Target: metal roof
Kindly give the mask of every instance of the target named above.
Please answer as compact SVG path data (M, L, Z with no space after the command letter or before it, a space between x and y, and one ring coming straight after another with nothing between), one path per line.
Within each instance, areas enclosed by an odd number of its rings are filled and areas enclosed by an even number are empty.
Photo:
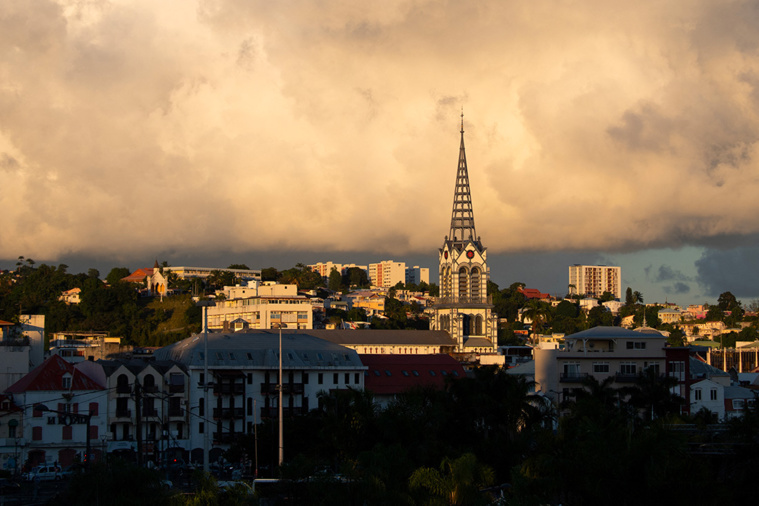
M629 338L635 339L648 338L655 338L664 339L663 335L657 332L656 334L638 332L621 327L599 326L573 334L565 336L565 339L606 339Z
M355 346L395 345L410 346L446 346L455 347L456 343L446 331L418 330L344 330L302 330L298 332L327 340L335 344Z
M277 368L279 364L279 331L260 330L247 332L229 333L208 333L208 366L215 369L224 368L231 369L260 368L264 369ZM364 369L357 352L326 340L298 331L282 331L283 356L282 361L283 368L298 369L336 368L357 369ZM189 368L199 368L204 366L204 335L201 333L155 351L153 356L159 360L173 360L184 364Z

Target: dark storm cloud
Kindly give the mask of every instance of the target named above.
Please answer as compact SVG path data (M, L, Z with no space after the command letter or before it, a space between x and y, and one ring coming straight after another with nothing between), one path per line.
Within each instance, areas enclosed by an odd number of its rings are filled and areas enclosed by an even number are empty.
M698 281L704 288L707 295L714 297L728 290L738 297L750 298L759 296L759 244L752 246L741 247L728 250L710 249L705 250L701 258L696 261L696 266L698 273Z

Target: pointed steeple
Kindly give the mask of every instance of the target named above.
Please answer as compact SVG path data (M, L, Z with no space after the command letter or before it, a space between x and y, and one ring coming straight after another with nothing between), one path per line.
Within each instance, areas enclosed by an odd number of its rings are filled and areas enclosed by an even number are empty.
M467 241L476 241L477 235L476 235L467 166L464 141L463 116L462 110L461 119L461 137L460 150L453 205L450 233L448 239L456 243Z

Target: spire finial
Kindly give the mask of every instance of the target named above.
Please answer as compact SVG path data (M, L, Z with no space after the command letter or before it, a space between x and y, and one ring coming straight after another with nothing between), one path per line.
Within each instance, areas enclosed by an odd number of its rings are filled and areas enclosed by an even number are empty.
M464 118L463 109L463 105L461 108L461 134L465 133L464 132L463 125L463 116Z

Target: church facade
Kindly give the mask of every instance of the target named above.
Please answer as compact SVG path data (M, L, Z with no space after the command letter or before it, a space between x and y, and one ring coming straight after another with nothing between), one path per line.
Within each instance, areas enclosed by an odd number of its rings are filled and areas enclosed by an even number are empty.
M487 293L487 285L490 274L487 263L487 251L476 233L464 143L463 116L462 116L460 149L450 229L439 252L439 268L440 294L430 311L430 329L447 331L456 343L456 353L495 353L497 348L497 316L492 312L493 304Z

